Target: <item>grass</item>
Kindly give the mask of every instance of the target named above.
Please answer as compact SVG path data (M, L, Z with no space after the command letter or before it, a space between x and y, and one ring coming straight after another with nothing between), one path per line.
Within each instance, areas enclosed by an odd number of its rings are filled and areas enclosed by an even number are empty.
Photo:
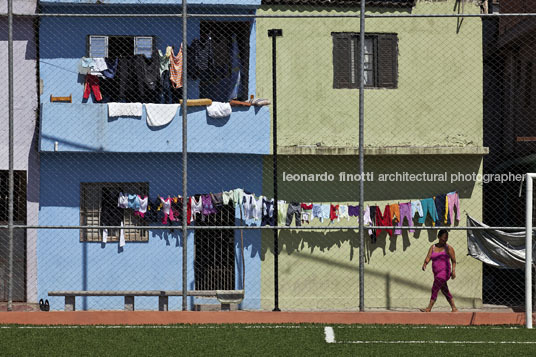
M494 356L510 354L532 355L536 353L536 344L477 344L459 343L453 344L417 343L413 344L387 343L361 344L349 343L353 341L495 341L536 342L536 331L519 328L476 327L472 328L457 327L449 328L402 326L368 326L355 325L333 326L337 343L329 344L325 342L324 325L285 325L278 327L267 325L204 325L200 326L174 325L175 326L142 328L137 326L111 328L81 327L28 328L13 326L1 326L0 331L0 356L50 356L109 355L118 356L148 355L243 356L316 356L321 355L354 356L358 355L373 356L390 355L407 356L439 354L445 356L479 355Z

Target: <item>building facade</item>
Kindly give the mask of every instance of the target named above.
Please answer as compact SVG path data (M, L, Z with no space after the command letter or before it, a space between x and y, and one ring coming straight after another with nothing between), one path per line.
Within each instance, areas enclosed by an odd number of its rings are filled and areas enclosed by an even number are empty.
M105 94L104 79L100 80L103 98L100 102L94 92L84 100L85 81L78 68L82 57L118 57L120 62L144 51L161 50L165 55L168 45L178 54L183 36L180 17L92 17L45 17L40 22L40 73L43 86L40 140L41 164L40 225L114 225L106 209L116 209L118 192L147 195L152 202L157 196L176 197L182 192L182 114L180 109L166 125L155 127L147 123L147 103L160 103L160 99L140 96L137 79L130 78ZM52 290L182 290L182 240L179 222L169 229L125 232L125 245L116 242L121 239L119 230L111 230L105 244L101 230L41 230L38 237L39 297L45 297ZM262 195L263 156L269 153L269 131L270 119L268 107L233 107L232 115L218 119L209 117L204 107L190 107L188 111L188 189L189 195L215 193L237 188ZM241 309L260 309L260 232L249 230L242 233L223 230L210 234L191 230L188 237L188 289L242 289L244 280L247 287ZM248 98L256 89L256 24L254 19L236 17L232 19L208 19L190 18L188 25L188 45L193 47L194 42L210 37L214 42L213 67L220 65L216 46L235 49L236 41L240 54L240 96ZM50 13L160 13L181 14L180 1L147 1L140 7L138 1L41 1L42 11ZM188 1L190 12L203 11L253 14L261 1L246 1ZM193 65L199 57L189 58L188 99L218 96L201 75L195 78ZM106 101L145 102L142 116L111 118ZM77 300L77 309L123 309L122 298L94 297ZM196 224L235 225L233 210L211 222L196 222ZM158 309L156 298L136 298L136 309ZM63 299L48 297L54 310L63 308ZM170 298L169 309L181 309L180 297ZM177 103L183 93L174 89L168 103ZM73 97L70 103L50 102L51 97ZM141 223L135 218L122 215L117 222ZM242 236L243 240L246 277L242 265ZM191 308L200 301L192 298L188 303ZM219 54L221 61L231 62ZM118 93L126 97L116 99Z
M38 223L39 175L39 157L37 147L38 118L37 45L36 19L31 15L36 13L36 0L13 1L13 13L25 16L14 16L13 22L14 98L14 174L15 181L14 204L14 224L27 224L34 225ZM37 274L36 246L37 234L35 230L14 230L13 293L12 297L14 302L37 302L37 292L36 288ZM0 224L8 224L8 171L9 167L8 132L9 119L8 114L8 92L6 88L0 96L0 141L3 145L0 154ZM0 230L0 301L8 301L8 239L7 230ZM4 83L8 83L8 19L4 15L0 20L0 52L4 65L0 72L0 77ZM7 14L7 1L3 0L0 4L0 13Z
M482 161L488 150L483 144L482 83L482 30L481 21L432 18L366 18L364 134L365 170L376 178L365 182L365 204L381 207L383 213L384 205L419 200L454 191L459 193L462 210L478 219L482 219L482 186L473 180L452 182L451 175L482 173ZM354 18L259 18L257 25L257 90L259 96L268 96L272 91L270 71L261 70L271 65L271 39L266 35L269 29L283 29L283 35L277 41L278 85L278 152L281 156L279 170L288 174L318 174L326 172L334 174L333 181L291 182L279 177L279 198L287 201L356 204L359 199L359 182L341 179L339 175L359 173L358 149L359 71L359 1L311 1L299 1L301 15L354 15ZM359 237L357 231L342 230L325 232L280 232L279 285L281 309L357 309L359 305ZM430 245L436 238L437 231L420 231L391 236L383 232L373 241L366 233L365 304L367 308L407 308L424 307L430 299L431 272L423 273L420 268ZM482 303L482 264L467 256L465 231L451 231L449 243L456 249L458 262L457 274L460 278L449 283L459 307L479 307ZM386 1L367 1L367 13L379 15L432 14L451 14L456 1ZM269 308L272 303L271 293L273 268L272 252L268 249L262 267L262 308ZM293 15L298 9L295 1L265 0L258 14ZM396 179L396 173L413 173L446 174L447 179L433 178L427 181ZM480 13L480 7L468 1L463 9L467 13ZM273 239L267 231L263 236L263 246L270 247ZM265 175L265 193L271 188L270 175ZM383 183L380 174L394 175ZM271 160L266 160L265 171L270 171ZM466 225L464 214L456 225ZM432 223L429 216L424 224L429 227ZM349 225L347 220L332 224ZM437 303L447 304L441 297Z

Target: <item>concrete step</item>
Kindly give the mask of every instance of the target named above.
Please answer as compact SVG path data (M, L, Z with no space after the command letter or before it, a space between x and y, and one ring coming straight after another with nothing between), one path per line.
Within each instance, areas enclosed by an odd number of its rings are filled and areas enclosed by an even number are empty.
M194 304L194 311L220 311L224 310L229 311L237 311L238 309L238 304L228 304L229 308L225 310L225 304L223 310L221 304Z
M13 302L12 307L13 305L13 311L40 311L38 303L33 303L17 302ZM0 302L0 311L7 311L7 302Z

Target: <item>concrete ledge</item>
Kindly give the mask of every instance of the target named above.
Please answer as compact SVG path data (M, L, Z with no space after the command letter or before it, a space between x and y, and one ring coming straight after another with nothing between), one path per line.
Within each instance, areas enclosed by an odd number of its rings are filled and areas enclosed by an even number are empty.
M292 324L307 323L336 324L400 324L423 325L457 325L461 326L478 325L522 325L526 322L524 313L500 312L461 312L457 313L443 312L422 313L418 312L259 312L238 311L208 312L177 311L169 312L147 311L95 311L55 312L0 312L0 324L63 325L136 325L197 324L279 324L288 323Z
M400 155L485 155L489 154L489 147L472 146L460 147L438 146L429 147L395 146L387 147L365 147L364 150L365 155L377 156ZM278 154L285 155L358 155L358 147L342 146L321 146L312 145L308 146L278 146Z

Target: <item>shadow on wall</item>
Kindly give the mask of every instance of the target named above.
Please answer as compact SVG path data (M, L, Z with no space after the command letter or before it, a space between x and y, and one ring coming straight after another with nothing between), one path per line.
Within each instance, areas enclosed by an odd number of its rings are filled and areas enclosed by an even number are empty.
M385 307L388 309L392 307L391 300L391 286L394 284L401 285L419 291L419 293L425 294L430 292L432 286L432 282L426 283L422 283L415 281L415 279L404 278L399 276L393 276L388 272L386 273L375 270L366 270L367 275L384 280L385 284L385 295ZM358 272L356 265L343 262L325 257L315 256L298 251L294 253L300 258L331 267L335 267L339 269L343 269L354 272L357 276ZM456 301L464 305L473 305L476 298L460 295L457 292L456 297ZM378 306L382 304L381 302Z

